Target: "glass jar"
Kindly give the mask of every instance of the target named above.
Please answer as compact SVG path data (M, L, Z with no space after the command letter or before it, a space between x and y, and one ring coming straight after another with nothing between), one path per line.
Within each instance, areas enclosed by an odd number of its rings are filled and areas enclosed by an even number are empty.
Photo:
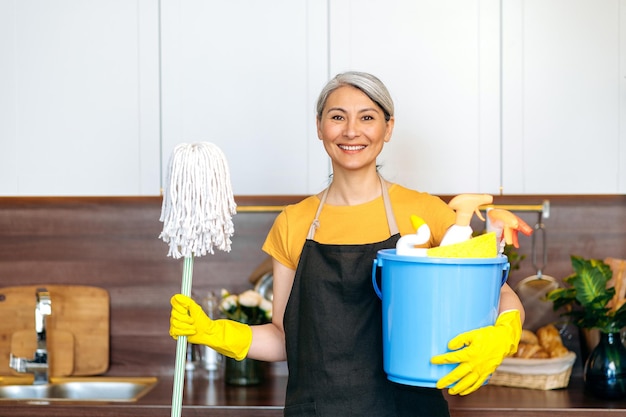
M225 382L230 385L244 386L259 385L263 380L263 362L254 359L246 358L240 361L225 356Z

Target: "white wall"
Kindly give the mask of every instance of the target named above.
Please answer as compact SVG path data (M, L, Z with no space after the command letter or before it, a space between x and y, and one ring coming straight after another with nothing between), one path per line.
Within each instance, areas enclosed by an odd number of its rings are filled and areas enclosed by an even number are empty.
M234 194L240 195L269 194L302 194L323 189L329 170L328 159L316 137L314 118L314 103L318 93L327 79L327 9L324 2L299 0L242 0L229 2L162 0L162 20L163 162L165 168L172 149L180 142L212 141L224 152L229 163Z
M419 190L444 194L475 192L498 193L500 184L499 87L499 43L500 29L497 3L476 0L404 1L368 0L370 1L331 2L331 74L353 68L369 71L380 76L390 89L396 105L396 121L394 134L379 160L384 175L389 179Z
M314 101L328 77L350 68L377 74L389 86L397 106L395 135L380 159L385 177L411 187L437 194L476 192L515 194L593 194L626 193L626 0L329 0L241 0L226 2L202 0L52 0L0 0L0 169L0 195L158 195L171 150L180 142L211 141L221 147L230 163L234 194L307 194L319 191L327 181L330 166L314 129Z
M503 181L505 192L515 194L534 193L543 194L594 194L626 192L626 32L626 1L610 0L515 0L503 2Z
M158 194L160 183L159 139L158 18L157 2L144 0L133 2L122 0L75 1L69 0L22 0L0 2L0 140L0 195L111 195Z

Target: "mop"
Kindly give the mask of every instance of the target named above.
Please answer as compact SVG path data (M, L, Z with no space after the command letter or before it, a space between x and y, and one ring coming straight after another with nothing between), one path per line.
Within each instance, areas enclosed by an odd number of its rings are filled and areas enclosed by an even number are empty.
M183 143L176 146L169 160L168 173L161 211L160 221L164 223L162 232L159 237L170 246L168 255L176 259L184 257L181 291L182 295L191 296L193 265L193 258L214 253L214 248L228 252L231 248L231 237L234 231L232 216L237 212L231 188L228 166L223 153L216 145L205 142L192 144ZM177 417L181 415L187 341L187 336L179 336L177 341L171 417Z

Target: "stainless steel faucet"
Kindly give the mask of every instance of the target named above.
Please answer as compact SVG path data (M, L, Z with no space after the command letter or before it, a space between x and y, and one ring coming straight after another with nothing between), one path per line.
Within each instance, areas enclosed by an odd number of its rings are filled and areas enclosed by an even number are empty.
M14 357L12 353L10 355L10 367L20 373L34 373L34 385L49 383L49 369L46 330L46 317L51 315L51 301L49 292L44 288L39 288L36 293L37 301L35 311L35 327L37 338L37 345L33 360L29 360L25 358Z

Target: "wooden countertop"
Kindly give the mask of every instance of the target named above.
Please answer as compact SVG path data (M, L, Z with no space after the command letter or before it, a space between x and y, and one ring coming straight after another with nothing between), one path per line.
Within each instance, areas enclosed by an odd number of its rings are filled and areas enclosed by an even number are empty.
M573 374L568 388L548 391L487 386L466 397L447 396L452 417L525 417L550 416L554 417L577 416L609 417L626 416L626 400L614 401L599 400L584 393L581 374ZM287 377L282 375L268 377L262 385L249 387L235 387L226 385L222 379L209 380L199 371L185 383L182 415L186 417L207 415L229 417L242 416L277 417L282 416ZM172 375L160 375L158 384L147 394L136 402L122 403L81 403L61 402L46 404L42 403L0 402L0 415L4 417L18 417L35 416L56 417L67 416L71 417L84 416L113 417L129 416L138 417L166 417L171 415Z

